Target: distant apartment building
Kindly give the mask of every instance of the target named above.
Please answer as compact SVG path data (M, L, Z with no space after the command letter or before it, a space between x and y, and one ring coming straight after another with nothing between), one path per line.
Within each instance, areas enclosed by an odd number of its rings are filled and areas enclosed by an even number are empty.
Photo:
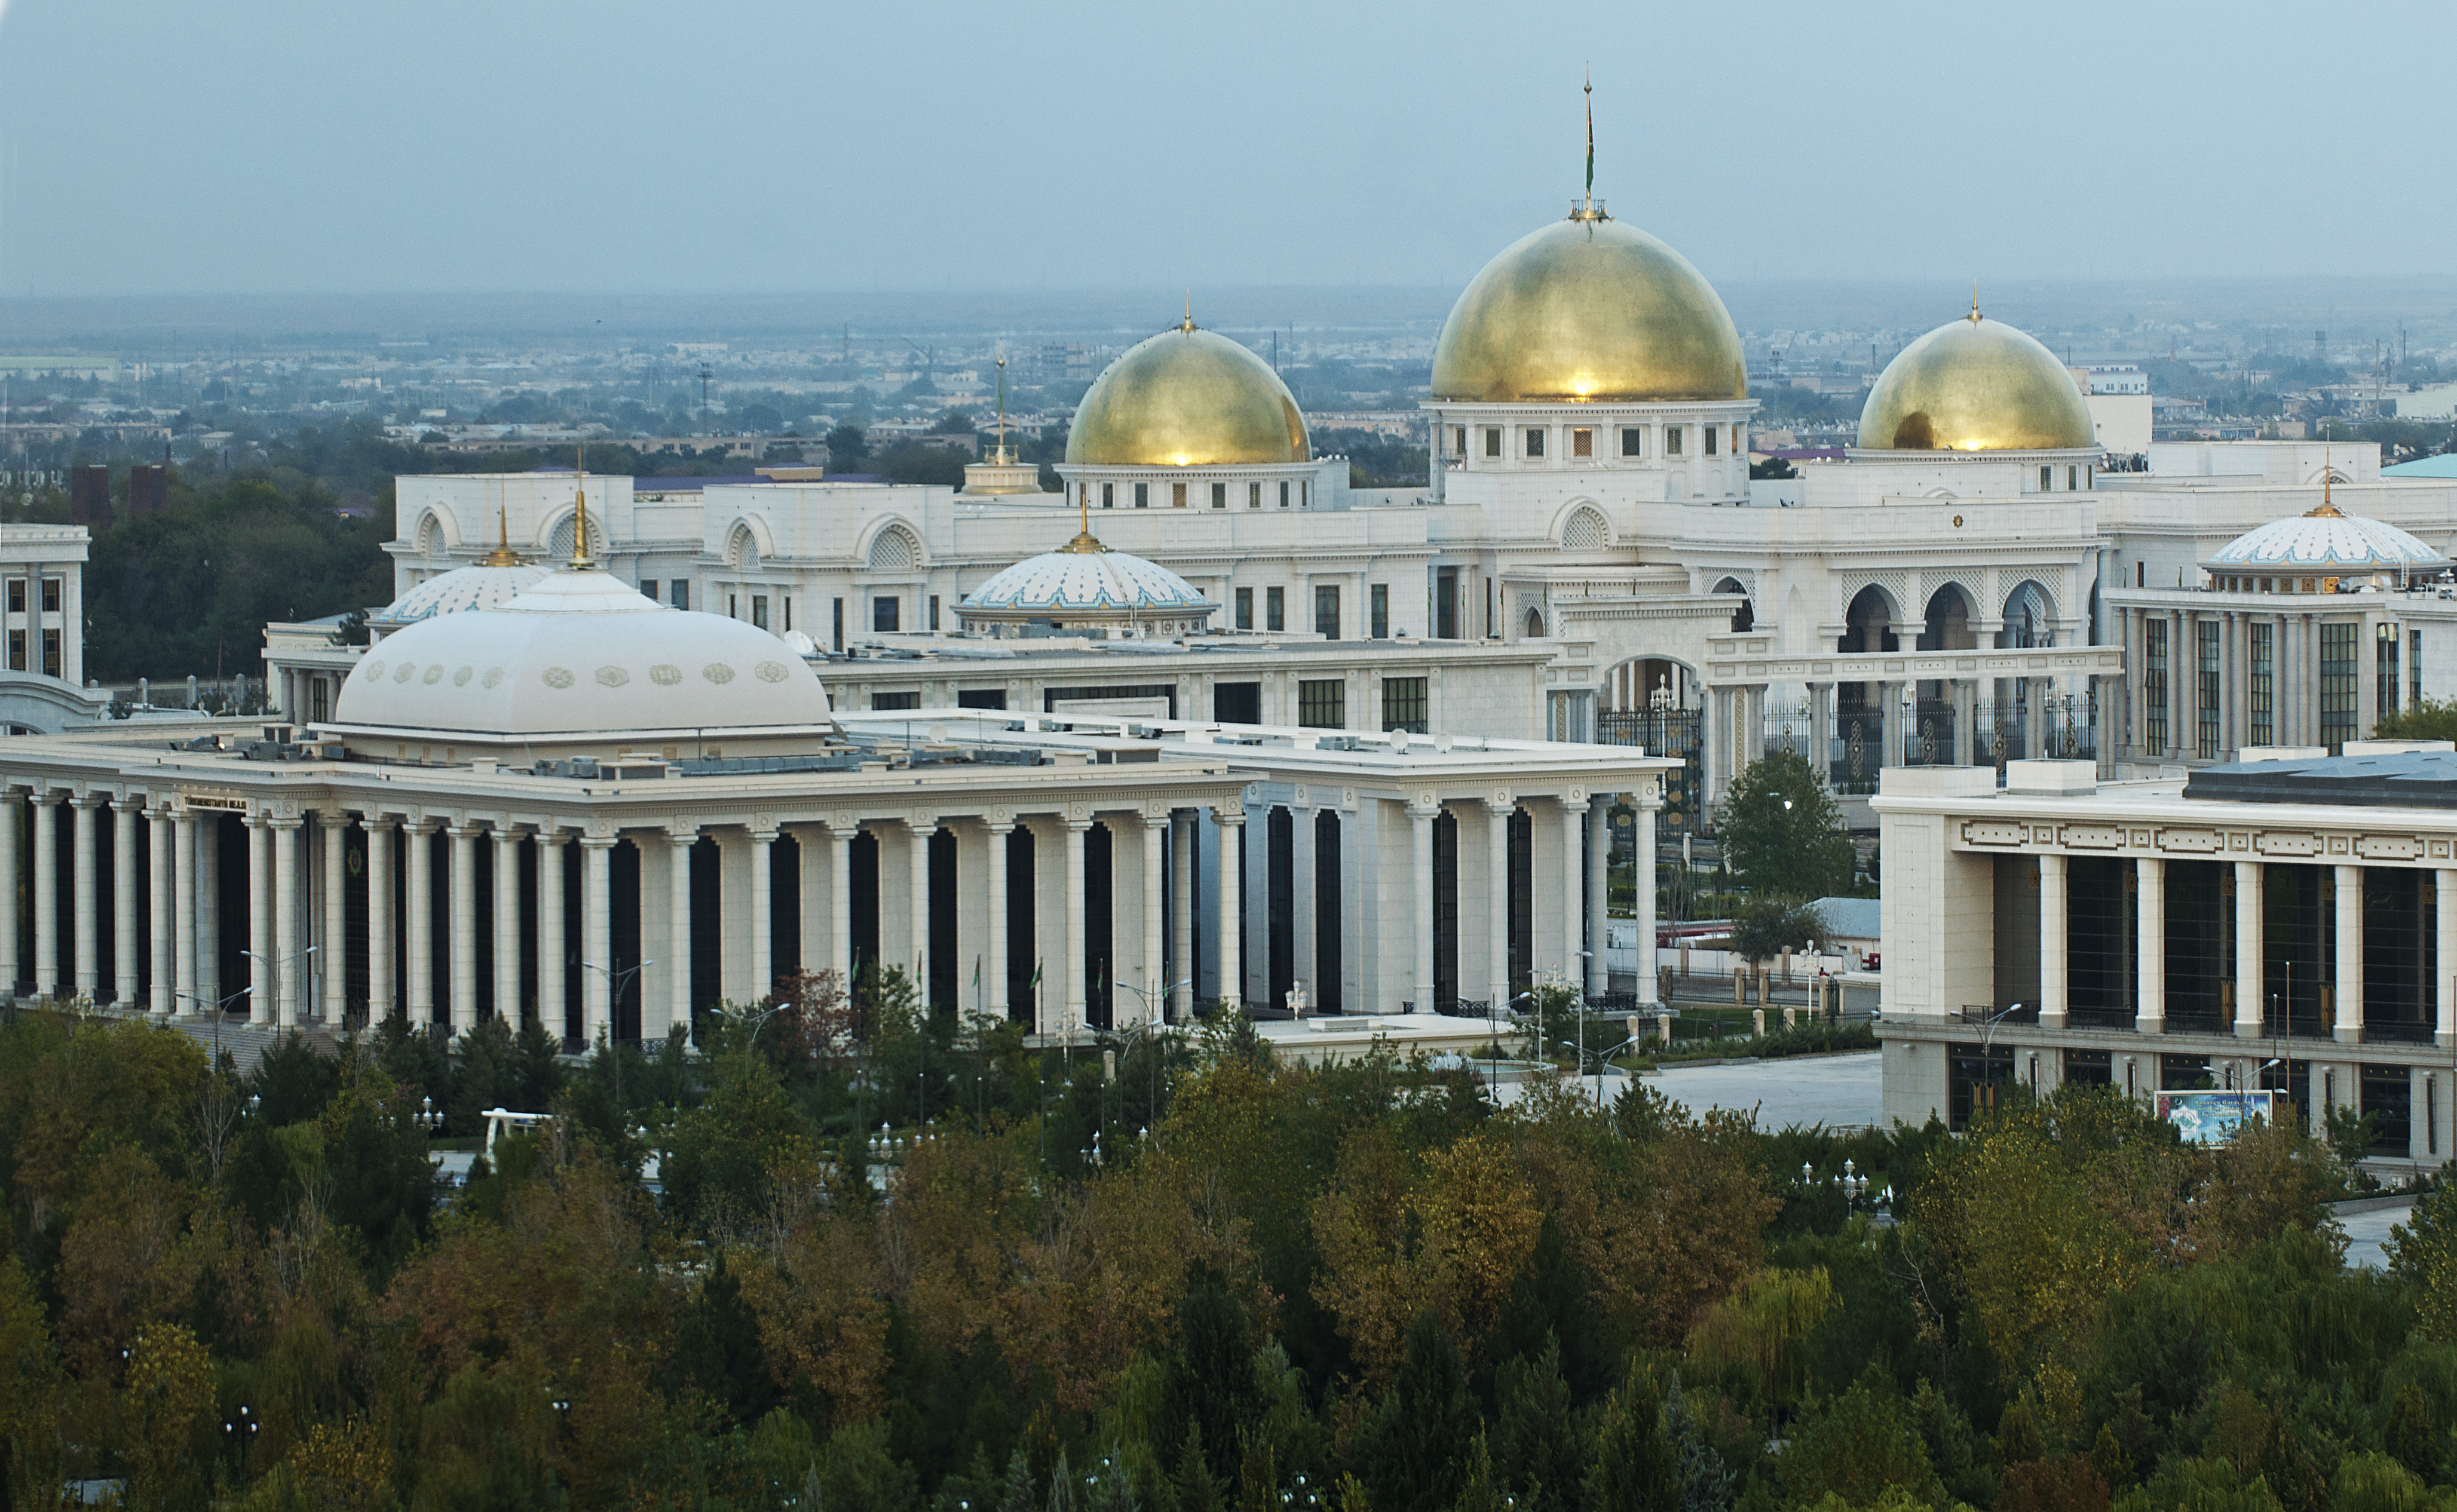
M2153 406L2147 375L2135 364L2081 365L2070 370L2083 392L2098 441L2105 451L2116 457L2146 453L2154 435Z

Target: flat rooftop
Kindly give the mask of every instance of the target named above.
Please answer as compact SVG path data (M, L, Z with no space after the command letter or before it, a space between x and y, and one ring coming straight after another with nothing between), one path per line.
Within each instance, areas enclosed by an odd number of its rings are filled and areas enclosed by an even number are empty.
M2441 749L2266 760L2198 768L2188 774L2183 790L2185 799L2261 803L2457 809L2457 750Z

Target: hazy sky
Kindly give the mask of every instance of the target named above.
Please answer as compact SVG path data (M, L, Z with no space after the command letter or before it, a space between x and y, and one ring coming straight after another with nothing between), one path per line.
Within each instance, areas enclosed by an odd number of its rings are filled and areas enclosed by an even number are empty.
M1195 285L1462 283L1496 250L1564 210L1581 178L1580 70L1594 66L1599 191L1616 215L1662 235L1714 278L2445 274L2457 268L2457 200L2445 182L2457 109L2446 78L2457 12L2451 5L2106 4L793 4L778 0L428 0L386 7L351 0L0 0L0 293L934 290Z

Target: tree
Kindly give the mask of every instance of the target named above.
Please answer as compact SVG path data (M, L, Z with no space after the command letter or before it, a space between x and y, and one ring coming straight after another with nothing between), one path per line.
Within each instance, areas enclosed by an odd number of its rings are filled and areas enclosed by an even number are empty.
M2116 1498L2113 1504L2115 1512L2168 1512L2172 1509L2187 1509L2191 1512L2281 1512L2281 1504L2264 1479L2257 1474L2248 1475L2221 1457L2199 1459L2170 1459L2146 1483Z
M1449 1512L1464 1488L1470 1467L1466 1458L1480 1436L1480 1418L1467 1391L1467 1370L1455 1338L1430 1309L1419 1316L1409 1334L1406 1359L1374 1417L1359 1432L1354 1461L1363 1471L1376 1512Z
M1635 1358L1622 1385L1608 1398L1600 1418L1596 1457L1584 1482L1584 1504L1589 1512L1682 1512L1684 1496L1676 1446L1668 1440L1663 1426L1664 1392L1651 1371Z
M1774 958L1784 950L1823 942L1831 929L1823 911L1815 904L1777 894L1759 893L1749 898L1737 912L1731 934L1734 950L1754 965Z
M2426 698L2408 704L2380 719L2373 727L2371 738L2379 740L2457 740L2457 700L2443 701Z
M1735 782L1718 817L1717 834L1725 860L1753 891L1808 898L1843 894L1850 889L1854 857L1850 840L1843 826L1840 809L1827 785L1804 757L1782 748L1750 765Z
M869 457L869 446L865 431L859 426L848 424L837 426L829 431L825 439L830 467L837 471L853 471Z
M2442 1180L2413 1205L2407 1222L2393 1226L2385 1247L2390 1274L2407 1283L2417 1310L2417 1333L2421 1338L2442 1343L2457 1343L2457 1184Z

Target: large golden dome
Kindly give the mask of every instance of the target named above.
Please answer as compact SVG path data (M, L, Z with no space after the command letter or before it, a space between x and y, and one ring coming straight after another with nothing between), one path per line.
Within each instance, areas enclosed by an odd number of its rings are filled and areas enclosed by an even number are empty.
M1495 402L1559 400L1733 400L1746 398L1745 359L1735 326L1715 290L1685 258L1652 235L1599 215L1555 222L1522 238L1490 261L1459 296L1441 333L1433 362L1432 394L1438 399Z
M1189 317L1184 324L1137 344L1106 368L1084 395L1069 433L1065 459L1069 463L1103 466L1182 466L1297 463L1311 460L1308 431L1292 395L1266 362L1239 343L1195 326Z
M1879 377L1863 409L1857 444L1869 449L1979 451L2089 448L2096 445L2095 427L2081 392L2064 364L2045 346L2015 327L1978 316L1973 314L1929 332L1899 353Z

